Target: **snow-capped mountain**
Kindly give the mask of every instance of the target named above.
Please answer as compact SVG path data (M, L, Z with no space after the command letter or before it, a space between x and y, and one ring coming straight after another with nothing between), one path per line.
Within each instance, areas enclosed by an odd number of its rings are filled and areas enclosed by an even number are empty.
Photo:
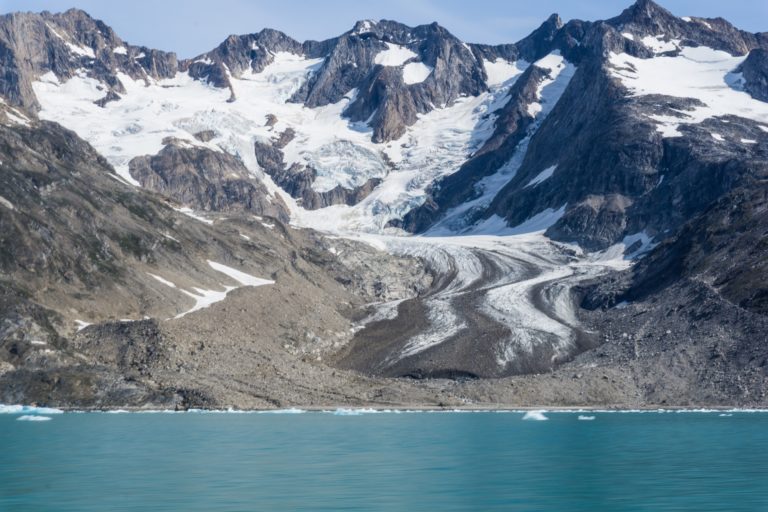
M463 42L437 23L413 27L386 20L362 20L340 36L323 41L299 41L272 29L228 38L210 52L184 61L169 52L128 44L103 23L76 9L60 14L15 13L0 17L1 169L6 187L0 195L0 223L23 240L18 249L3 251L3 273L14 283L35 283L14 290L15 336L28 341L25 324L55 336L73 336L79 351L96 351L94 339L40 321L37 306L54 310L64 324L91 307L95 324L114 314L175 318L222 301L248 283L277 283L270 300L284 301L293 315L305 308L294 299L304 286L322 314L298 326L277 318L265 340L287 337L283 349L293 356L330 358L333 366L386 377L499 377L553 370L578 357L590 369L598 346L610 345L612 369L620 366L630 340L671 338L670 324L706 319L704 337L727 352L759 354L753 331L765 323L768 276L764 244L768 133L768 35L743 32L722 19L678 18L650 0L640 0L613 19L591 22L551 17L521 42L493 46ZM655 359L635 347L631 367L638 388ZM114 327L103 332L109 339L159 339L154 325L143 334ZM126 308L80 289L118 289ZM679 343L704 361L707 352L680 333ZM759 364L758 355L747 363L733 362L739 375ZM739 327L726 336L715 325L723 318ZM696 311L696 318L682 318L678 304ZM258 264L247 266L250 252L259 253ZM84 175L94 189L81 195ZM642 314L658 321L637 326ZM755 376L752 391L768 386ZM10 365L19 367L18 347ZM720 387L712 395L735 393ZM693 363L678 368L687 376ZM62 215L52 204L66 204Z

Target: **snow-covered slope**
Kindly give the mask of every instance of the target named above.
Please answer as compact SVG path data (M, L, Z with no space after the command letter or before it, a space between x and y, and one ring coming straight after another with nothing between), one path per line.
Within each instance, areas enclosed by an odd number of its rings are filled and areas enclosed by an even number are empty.
M679 111L671 115L651 115L651 119L658 123L658 130L666 137L681 136L678 127L682 124L700 123L707 119L718 116L735 115L768 124L768 103L754 99L743 89L740 74L736 72L747 56L735 56L725 52L701 46L682 48L675 56L658 56L648 59L641 59L625 54L611 54L609 62L613 67L613 74L637 96L654 94L682 98L695 98L702 103L684 111Z
M237 99L229 103L230 91L208 85L181 72L171 79L138 81L124 74L118 75L126 91L121 99L99 106L93 103L103 96L103 85L83 72L62 83L53 73L48 73L32 84L41 105L40 117L58 122L74 130L106 157L125 181L138 184L128 171L128 164L135 157L155 154L161 150L167 137L180 139L191 145L230 153L239 157L253 174L263 180L292 207L293 222L325 230L381 232L391 220L400 217L425 200L427 188L437 179L453 172L487 139L493 129L493 111L501 106L510 81L521 70L513 65L496 72L495 79L504 84L476 97L461 98L456 103L425 114L397 140L381 144L371 142L369 127L344 119L344 109L355 93L333 105L311 108L286 101L313 73L321 61L284 52L275 54L273 60L261 73L246 72L239 78L229 78ZM286 164L310 165L318 174L312 186L318 191L326 191L338 186L351 189L374 177L383 182L363 201L353 206L335 206L311 212L297 206L290 196L280 191L260 168L253 150L254 140L272 141L289 128L295 132L293 139L282 148ZM203 143L194 134L210 130L216 135ZM266 116L274 116L276 122L268 124ZM403 53L396 49L388 52Z

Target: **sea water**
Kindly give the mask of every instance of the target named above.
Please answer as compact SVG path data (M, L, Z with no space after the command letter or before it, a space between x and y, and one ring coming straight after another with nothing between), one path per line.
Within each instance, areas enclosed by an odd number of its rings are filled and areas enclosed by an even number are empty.
M624 511L768 511L768 413L739 411L616 413L593 411L567 412L375 413L351 409L327 413L290 410L286 414L158 413L64 413L5 407L0 415L0 511L104 511L121 510L174 511L329 510ZM46 421L29 421L29 417L51 418Z

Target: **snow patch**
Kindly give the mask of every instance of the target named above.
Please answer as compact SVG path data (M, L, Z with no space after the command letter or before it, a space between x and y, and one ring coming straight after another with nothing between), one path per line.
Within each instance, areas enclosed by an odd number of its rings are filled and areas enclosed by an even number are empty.
M196 220L204 223L209 225L213 225L214 221L201 216L195 213L191 208L187 207L173 207L174 210Z
M77 325L77 332L81 331L91 325L93 324L91 323L76 319L75 322Z
M10 210L13 211L15 210L15 206L8 200L0 195L0 205L1 205Z
M751 139L741 138L740 141L741 143L746 144L757 144L757 140Z
M722 135L721 135L718 133L711 133L712 138L716 140L721 142L725 140Z
M552 176L558 165L554 165L544 170L526 184L523 188L535 187L542 182L546 180Z
M405 84L410 85L424 82L432 72L434 68L427 65L422 62L413 62L405 65L403 69L403 80Z
M127 55L128 53L127 49L123 46L121 46L113 49L113 53L116 54L123 55Z
M747 56L732 56L725 52L706 47L686 48L681 49L679 56L659 56L648 59L641 59L625 54L610 54L609 61L613 68L612 72L631 92L634 97L655 94L683 98L697 98L706 105L679 112L679 115L653 115L649 117L658 124L657 129L666 137L680 136L680 124L696 124L717 116L735 115L764 123L768 122L768 104L754 99L747 93L732 86L734 79L732 73L744 60Z
M510 62L501 58L497 58L495 61L483 60L483 64L487 77L487 85L491 87L503 84L514 78L518 77L524 70L528 64L520 61Z
M160 276L150 273L147 274L151 276L151 277L163 284L171 288L176 288L175 284L165 279Z
M95 54L92 48L76 45L66 38L60 33L50 24L46 23L47 28L53 33L56 37L64 42L71 52L77 55L88 57L95 60Z
M642 38L641 42L655 53L659 53L672 52L680 49L680 40L674 39L666 41L664 35L659 35L655 36L646 36Z
M181 291L188 296L195 300L195 305L190 309L175 316L174 319L178 319L197 311L207 308L216 303L223 301L229 292L237 288L229 286L224 291L210 290L194 287L192 292L182 289Z
M511 228L504 219L495 214L477 225L466 233L476 235L488 235L507 236L534 233L542 233L551 226L555 224L565 213L566 205L564 205L558 209L548 208L534 215L522 223Z
M555 51L535 62L534 65L542 69L549 70L549 76L540 83L537 88L537 97L540 101L529 104L527 108L528 113L534 118L547 116L561 96L571 79L575 73L576 69L572 64L565 60L559 51Z
M409 60L418 56L416 53L403 46L387 42L386 45L389 48L378 53L374 58L374 63L383 66L400 66Z
M228 276L239 283L244 286L252 286L256 287L265 285L274 284L275 281L258 278L243 272L219 263L208 260L208 264L215 270Z
M190 309L177 315L174 319L180 318L197 311L207 308L216 303L223 301L230 292L243 286L260 286L274 284L275 281L258 278L222 264L208 260L207 263L215 270L226 275L235 281L241 286L224 286L224 291L205 289L194 287L192 292L182 289L183 293L195 300L195 305Z
M640 242L639 247L628 254L626 254L626 258L631 259L636 259L646 254L658 245L658 242L653 242L653 238L644 231L629 235L622 240L621 245L627 250L638 242Z

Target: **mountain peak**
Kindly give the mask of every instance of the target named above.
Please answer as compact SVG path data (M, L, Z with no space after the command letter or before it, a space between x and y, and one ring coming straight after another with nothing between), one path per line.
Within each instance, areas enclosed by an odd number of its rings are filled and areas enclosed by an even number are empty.
M552 26L558 29L563 26L563 22L561 18L558 13L552 13L542 25L542 26Z
M655 24L664 19L677 19L672 13L659 5L652 0L637 0L635 3L626 9L617 17L613 19L621 24L632 23L646 24L650 23Z
M371 32L378 23L376 21L369 19L361 20L356 22L351 31L351 35L360 35Z
M563 26L562 20L557 13L553 13L535 30L525 38L517 42L516 45L521 57L530 62L537 60L550 51L552 42L555 38L558 32Z

